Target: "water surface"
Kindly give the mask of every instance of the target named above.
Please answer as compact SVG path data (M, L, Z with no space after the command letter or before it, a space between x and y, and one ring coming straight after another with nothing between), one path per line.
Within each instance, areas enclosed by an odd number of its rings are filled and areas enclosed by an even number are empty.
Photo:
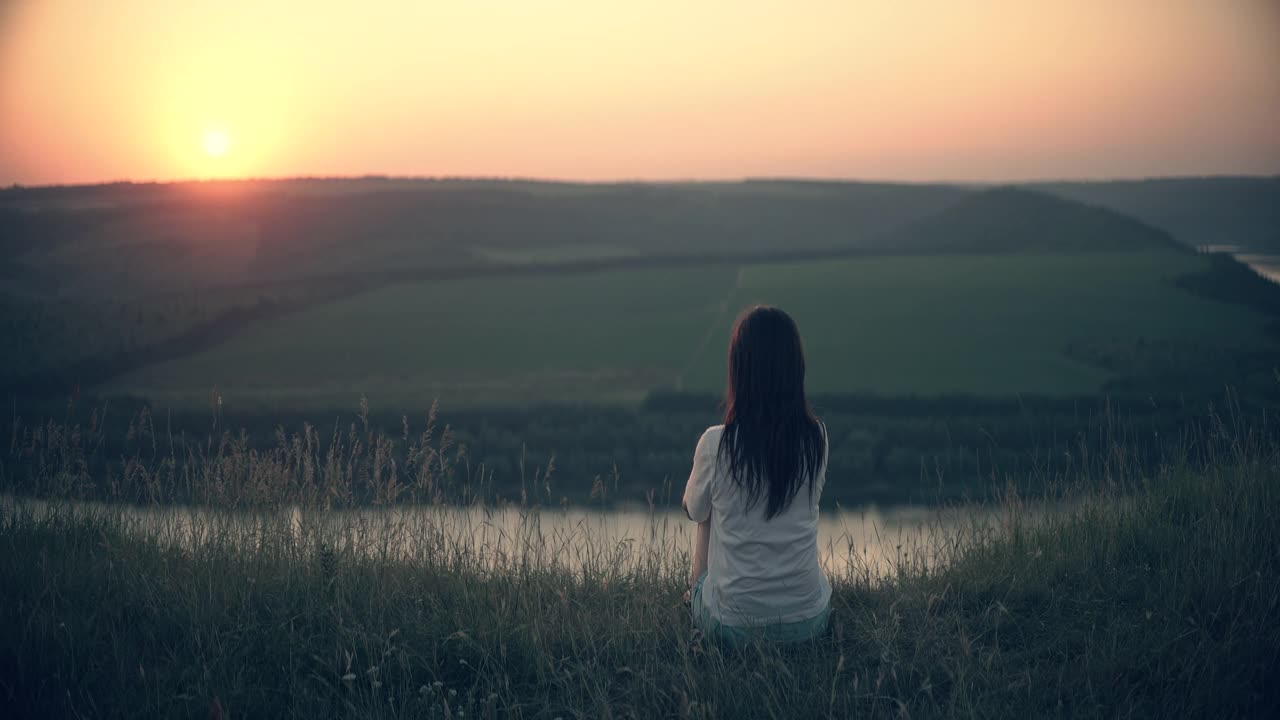
M586 572L663 567L685 562L692 545L696 525L679 511L638 509L604 510L415 506L324 511L290 507L274 511L239 511L179 506L133 506L98 503L41 501L4 497L0 505L8 511L24 511L39 515L51 513L94 514L119 519L129 530L184 547L219 541L245 546L304 546L324 543L340 552L359 553L374 557L429 562L463 562L476 568L497 571L505 568L558 566ZM908 506L890 508L866 507L822 512L818 540L821 561L830 574L882 577L904 564L913 567L931 563L949 546L996 532L1002 521L997 509L977 505L936 508Z

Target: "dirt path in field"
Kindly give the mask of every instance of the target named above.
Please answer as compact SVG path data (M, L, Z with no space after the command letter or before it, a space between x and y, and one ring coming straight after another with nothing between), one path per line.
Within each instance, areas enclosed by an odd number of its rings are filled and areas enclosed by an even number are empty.
M742 285L745 270L746 266L739 266L734 282L725 296L717 306L718 311L693 352L689 360L677 376L674 383L676 391L683 391L687 374L691 371L716 336L716 332L722 322L733 309L733 299Z

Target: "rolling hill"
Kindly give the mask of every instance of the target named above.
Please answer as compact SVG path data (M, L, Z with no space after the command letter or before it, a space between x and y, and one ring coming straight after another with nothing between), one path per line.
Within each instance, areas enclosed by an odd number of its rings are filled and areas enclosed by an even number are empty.
M1173 178L1096 182L1060 182L1032 184L1027 187L1078 202L1105 207L1130 216L1168 232L1177 240L1192 247L1234 245L1257 251L1280 252L1280 176L1266 177L1231 177Z
M656 184L585 184L450 180L363 180L254 181L138 187L134 198L125 186L106 186L97 198L89 188L0 190L0 243L6 263L17 270L0 279L0 290L86 296L161 293L184 289L295 282L346 275L467 273L505 266L567 264L636 258L726 257L807 252L837 252L865 247L902 224L937 211L967 194L962 188L932 185L775 181Z
M1053 251L1066 252L1106 250L1137 250L1181 247L1165 232L1111 210L1077 203L1050 195L1015 187L1001 187L971 194L935 214L906 224L887 236L879 247L886 252L947 253Z
M0 351L0 387L8 393L64 393L76 387L191 398L232 382L280 402L322 402L368 388L389 397L449 392L455 399L482 398L483 403L634 401L656 387L716 388L713 351L737 305L757 301L784 302L805 309L839 362L863 362L871 349L841 338L879 337L878 360L849 383L833 365L822 385L830 392L1084 392L1113 376L1086 364L1183 311L1238 330L1239 340L1214 335L1213 345L1265 344L1257 317L1238 305L1179 309L1190 289L1212 288L1216 299L1235 301L1213 277L1175 286L1179 277L1219 268L1189 253L1165 231L1116 211L1031 189L775 180L724 183L584 184L523 181L359 178L0 190L0 323L6 341ZM942 310L996 317L1002 303L1051 308L1077 299L1093 313L1106 314L1139 286L1147 293L1112 337L1093 337L1077 315L1021 352L1017 338L1035 324L982 325L977 336L923 345L898 327L951 337L935 320ZM1058 267L1071 281L1048 294L1001 279L998 269L1045 278ZM969 358L966 380L917 362L921 357L954 351ZM574 324L587 317L618 326L616 335L585 332ZM984 353L997 353L1009 367L984 381ZM924 264L881 262L876 255L923 256ZM1105 275L1105 297L1086 296L1085 285ZM942 256L987 255L993 259L961 264ZM675 305L645 299L652 292L671 292ZM1075 358L1060 358L1069 339L1079 339ZM503 359L502 341L526 356ZM1059 381L1027 368L1057 368ZM877 267L894 280L881 288ZM669 352L650 352L662 343L679 346ZM1034 262L1007 257L1045 255Z

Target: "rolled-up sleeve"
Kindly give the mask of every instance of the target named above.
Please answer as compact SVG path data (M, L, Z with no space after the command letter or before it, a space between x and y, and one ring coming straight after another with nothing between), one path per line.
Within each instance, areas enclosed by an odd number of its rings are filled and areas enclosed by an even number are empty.
M695 450L692 470L684 492L683 503L686 513L692 521L703 522L710 518L712 507L711 489L715 473L718 444L713 433L709 430L702 435Z

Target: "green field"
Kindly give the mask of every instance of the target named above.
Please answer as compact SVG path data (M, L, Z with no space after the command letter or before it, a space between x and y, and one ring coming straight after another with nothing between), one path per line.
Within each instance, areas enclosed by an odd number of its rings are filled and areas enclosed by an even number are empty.
M717 392L723 385L724 348L735 312L753 302L779 303L797 318L808 350L811 391L822 393L871 392L885 394L1071 394L1095 392L1114 375L1109 369L1066 354L1067 345L1138 341L1168 341L1231 349L1274 347L1265 332L1266 317L1246 308L1205 299L1175 287L1173 278L1205 268L1204 257L1170 251L873 257L703 268L614 270L589 273L543 273L472 277L394 286L255 323L221 346L126 374L101 388L104 393L142 395L175 407L206 407L215 388L229 404L243 409L353 407L364 394L377 408L410 410L438 399L452 407L549 403L633 404L655 389Z
M199 354L134 372L105 387L106 392L141 394L179 406L208 403L213 387L238 407L353 407L363 393L379 407L424 407L437 397L460 405L553 402L632 403L651 388L672 383L719 315L737 271L733 268L687 270L624 271L561 275L541 274L455 279L392 287L256 324L229 342Z
M1240 307L1206 300L1175 287L1173 278L1204 268L1204 258L1166 251L1155 252L904 257L885 257L747 267L731 302L735 307L757 302L776 303L791 312L801 326L809 361L809 387L816 392L871 392L885 394L1069 394L1094 392L1111 376L1104 368L1069 358L1063 351L1070 341L1105 342L1115 339L1173 340L1236 348L1268 345L1264 316ZM693 387L718 388L723 381L723 353L732 319L727 317L715 331L709 356L700 359L689 379Z

